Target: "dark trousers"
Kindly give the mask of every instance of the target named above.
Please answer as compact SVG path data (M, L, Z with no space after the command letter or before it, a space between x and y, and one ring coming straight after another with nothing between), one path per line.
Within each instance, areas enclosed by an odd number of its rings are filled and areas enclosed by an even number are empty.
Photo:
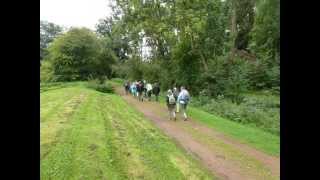
M148 91L147 93L149 101L151 100L151 91Z

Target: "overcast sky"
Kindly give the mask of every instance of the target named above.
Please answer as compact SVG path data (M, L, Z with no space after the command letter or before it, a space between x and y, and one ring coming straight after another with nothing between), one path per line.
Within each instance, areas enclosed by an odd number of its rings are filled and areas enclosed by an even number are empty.
M107 16L110 16L111 12L109 5L109 0L40 0L40 20L45 20L56 24L61 25L68 27L72 26L79 27L85 27L89 28L93 30L98 20Z

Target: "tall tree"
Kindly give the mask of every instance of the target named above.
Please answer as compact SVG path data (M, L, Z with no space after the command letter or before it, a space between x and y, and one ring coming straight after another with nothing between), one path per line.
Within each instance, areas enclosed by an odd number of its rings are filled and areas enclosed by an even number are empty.
M97 37L95 33L88 29L84 28L72 28L71 30L55 39L52 44L49 48L49 61L53 64L54 73L58 78L58 80L64 80L68 81L75 80L85 80L91 77L95 77L99 78L105 76L110 76L112 74L111 70L111 66L115 61L116 58L111 50L107 48L107 45Z
M44 58L47 53L47 51L46 49L51 42L60 34L62 33L63 29L62 27L53 23L45 21L40 21L40 61Z

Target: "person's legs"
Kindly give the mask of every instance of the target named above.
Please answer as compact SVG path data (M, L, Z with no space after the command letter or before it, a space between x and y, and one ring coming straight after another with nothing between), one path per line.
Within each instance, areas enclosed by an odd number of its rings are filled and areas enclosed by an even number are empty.
M186 114L187 108L187 104L184 104L184 115L185 121L186 121L188 117L187 116L187 112Z
M148 100L151 101L151 91L148 91Z
M180 107L179 103L177 103L176 108L176 112L179 113L179 107Z
M169 120L171 120L171 118L172 114L170 105L167 105L168 109L169 116Z
M184 120L187 120L186 108L186 104L180 104L181 111L184 117Z
M176 107L175 106L172 108L172 112L174 120L176 121L176 117L175 110Z

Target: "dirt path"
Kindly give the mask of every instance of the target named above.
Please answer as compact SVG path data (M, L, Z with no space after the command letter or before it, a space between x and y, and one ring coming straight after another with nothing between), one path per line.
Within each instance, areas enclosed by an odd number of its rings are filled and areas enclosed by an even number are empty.
M187 121L182 121L179 114L176 122L168 120L168 113L166 108L155 102L140 102L132 96L124 94L122 89L117 88L117 93L121 95L129 104L141 112L166 134L171 137L181 146L197 158L206 167L221 179L249 180L250 179L279 179L280 175L280 162L279 158L268 155L253 148L228 137L223 134L196 122L191 119Z

